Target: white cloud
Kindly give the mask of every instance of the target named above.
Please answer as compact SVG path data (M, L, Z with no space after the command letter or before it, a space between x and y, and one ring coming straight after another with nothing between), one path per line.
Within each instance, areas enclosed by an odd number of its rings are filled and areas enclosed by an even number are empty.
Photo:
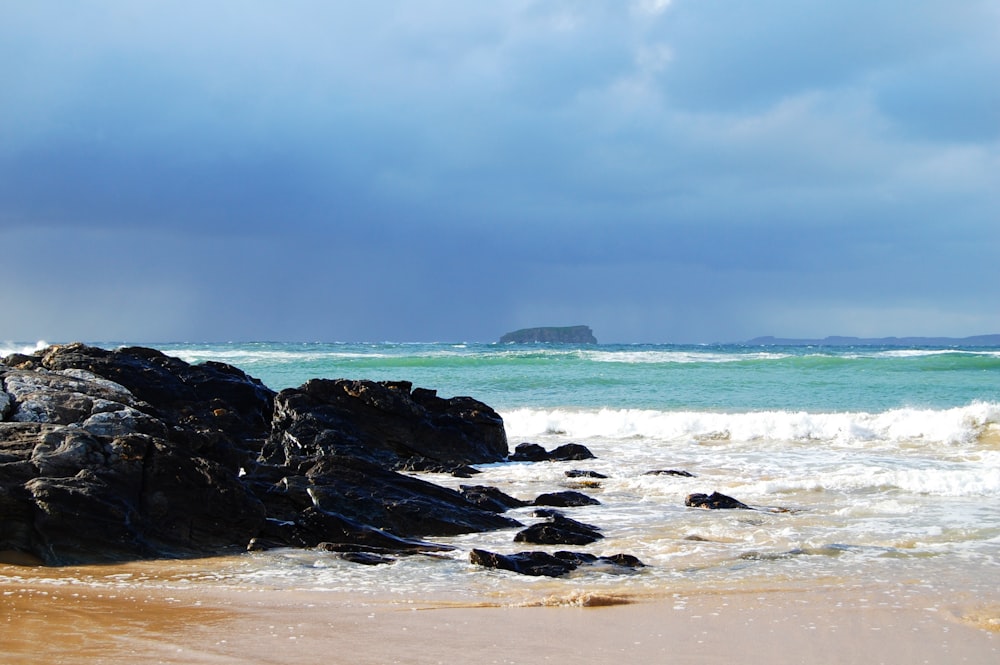
M672 4L674 0L638 0L632 4L632 13L657 16L666 11Z

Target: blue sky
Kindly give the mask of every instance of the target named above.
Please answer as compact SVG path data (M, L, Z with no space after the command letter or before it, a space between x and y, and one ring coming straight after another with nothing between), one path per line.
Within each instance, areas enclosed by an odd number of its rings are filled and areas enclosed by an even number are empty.
M759 335L968 335L1000 332L1000 1L762 0L741 3L716 0L413 2L115 1L30 3L0 0L0 340L222 341L227 340L488 341L525 326L591 324L601 342L702 342L742 340Z

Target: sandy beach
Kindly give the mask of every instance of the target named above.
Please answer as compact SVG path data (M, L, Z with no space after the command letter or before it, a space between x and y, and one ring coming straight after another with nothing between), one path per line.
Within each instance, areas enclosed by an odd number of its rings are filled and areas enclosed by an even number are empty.
M874 587L811 591L787 589L718 592L634 599L634 603L595 596L542 600L535 607L457 604L444 600L258 588L234 589L197 584L187 589L144 588L141 584L119 588L95 588L69 571L0 565L0 613L4 664L46 663L261 663L453 663L474 660L487 663L579 663L636 662L789 664L794 663L996 663L1000 654L1000 607L978 605L975 599L958 597L951 607L924 605L918 592L901 598L898 589Z

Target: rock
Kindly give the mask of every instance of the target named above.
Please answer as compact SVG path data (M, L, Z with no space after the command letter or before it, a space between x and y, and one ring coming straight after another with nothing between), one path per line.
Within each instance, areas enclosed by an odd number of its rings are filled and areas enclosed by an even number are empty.
M575 443L569 443L557 447L549 453L549 459L553 461L570 461L590 459L596 459L591 451L581 444Z
M276 396L272 432L261 458L271 464L294 466L326 455L355 456L387 467L414 457L451 465L502 462L508 455L506 436L501 417L488 406L469 397L439 398L430 390L412 390L410 382L385 382L312 379L299 388L283 390Z
M697 493L688 495L685 502L685 506L709 509L743 509L752 510L751 507L731 497L714 491L711 495Z
M581 444L573 443L565 444L547 452L543 447L537 444L525 442L517 445L514 452L508 459L513 462L565 461L582 460L595 458L591 451Z
M543 508L536 508L529 514L534 517L545 518L564 517L564 514L560 511L553 508L541 507Z
M326 542L340 551L388 554L443 551L451 548L420 540L425 536L517 527L519 523L478 507L457 492L389 469L407 459L420 466L427 460L456 470L469 463L504 460L508 452L502 422L492 409L470 398L444 399L404 382L316 381L278 395L238 369L219 363L189 364L151 349L132 347L110 351L80 344L50 347L32 355L7 356L0 364L0 551L54 565L93 563L155 557L201 556L272 547L314 547Z
M325 511L408 538L420 536L443 536L518 527L521 523L475 506L458 492L426 481L387 470L365 460L348 456L342 457L328 456L320 459L305 474L307 481L304 494L298 500Z
M544 552L523 552L510 555L504 555L479 549L473 549L470 554L470 560L472 564L494 569L506 570L530 576L536 576L559 577L567 574L579 566L569 563L551 554Z
M484 510L499 513L515 508L523 507L531 504L511 496L494 487L486 486L479 486L461 485L460 490L463 497L472 504Z
M589 544L603 538L599 528L557 514L552 516L550 521L532 525L517 533L514 538L515 542L525 542L535 544L558 544L581 545Z
M480 473L479 470L469 465L440 462L421 457L414 457L399 461L394 465L393 469L400 472L411 472L442 473L462 478L470 478Z
M393 558L366 552L345 552L338 555L343 559L355 563L366 565L381 565L395 563L396 560Z
M533 503L534 506L574 507L592 505L600 505L600 501L582 493L574 491L563 491L552 493L546 493L538 496Z
M671 476L692 478L696 476L684 470L664 469L658 469L645 472L643 475L656 476L664 475Z
M273 393L236 370L214 367L197 368L150 350L124 349L113 352L77 344L49 348L32 357L8 357L0 367L0 377L9 405L7 422L0 423L0 505L0 547L34 555L47 564L89 563L161 556L171 557L221 553L243 549L266 520L263 505L237 478L240 465L251 463L266 432ZM224 424L212 412L215 386L243 383L228 393L239 401L226 403L229 412ZM143 397L164 399L154 406Z
M517 445L514 452L509 457L509 461L516 462L528 462L549 461L550 459L548 451L538 444L525 442Z
M504 334L498 342L504 344L516 343L520 344L539 343L584 344L597 344L597 340L589 326L582 325L562 327L539 327L522 329Z
M553 554L537 551L524 552L508 555L504 555L475 548L470 554L471 563L489 568L506 570L532 576L560 577L569 573L581 566L606 565L617 571L627 570L632 571L644 565L632 555L620 554L608 557L599 557L585 553L560 551Z
M569 478L583 478L604 479L608 479L607 475L597 472L589 470L581 470L576 469L572 470L564 471L564 475Z

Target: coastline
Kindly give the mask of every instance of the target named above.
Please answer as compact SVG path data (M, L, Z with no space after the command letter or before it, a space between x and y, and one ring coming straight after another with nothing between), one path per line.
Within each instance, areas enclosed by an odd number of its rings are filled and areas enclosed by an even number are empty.
M975 599L958 598L948 607L925 604L919 593L901 598L897 589L861 584L841 588L732 590L647 597L627 604L605 604L601 598L589 599L591 606L550 606L543 598L533 606L504 607L496 603L456 603L446 598L412 598L259 587L227 588L200 581L167 589L141 583L99 588L79 578L76 570L0 566L0 585L5 663L120 664L137 662L226 664L393 663L451 663L489 652L488 663L606 663L612 660L689 663L730 662L776 665L807 662L838 663L994 663L1000 653L1000 606L977 606ZM105 577L125 577L128 566L103 567Z

